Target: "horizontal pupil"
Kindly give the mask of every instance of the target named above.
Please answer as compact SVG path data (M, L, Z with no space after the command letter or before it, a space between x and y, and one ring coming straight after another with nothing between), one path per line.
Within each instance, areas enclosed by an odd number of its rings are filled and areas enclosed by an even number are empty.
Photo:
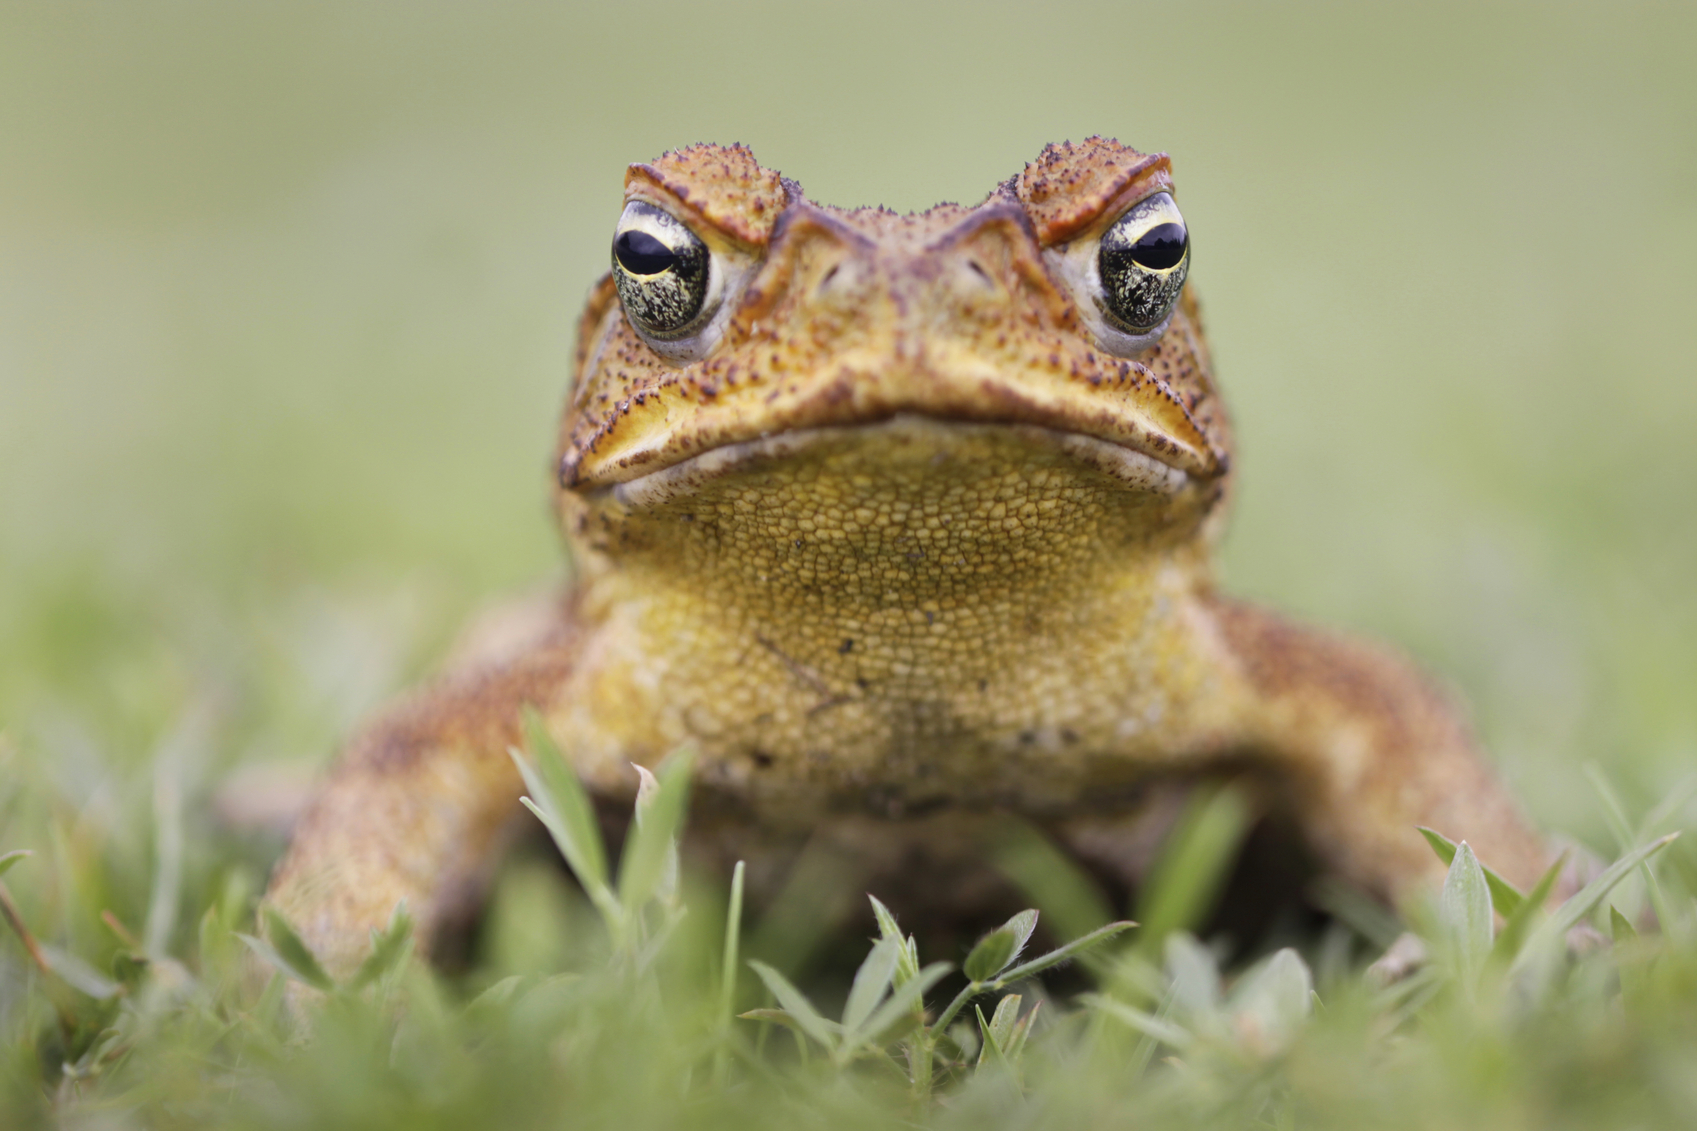
M679 257L661 241L642 231L630 230L619 234L615 241L614 252L619 264L634 275L654 275L664 272L676 264Z
M1181 224L1167 222L1154 227L1140 237L1130 250L1131 258L1140 265L1151 270L1167 270L1177 265L1183 258L1188 234Z

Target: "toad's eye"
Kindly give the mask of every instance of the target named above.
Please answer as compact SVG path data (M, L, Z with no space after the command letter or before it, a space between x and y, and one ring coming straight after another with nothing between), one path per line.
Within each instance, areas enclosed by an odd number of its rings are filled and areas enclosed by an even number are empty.
M614 244L614 255L619 264L630 274L641 276L658 275L678 264L679 256L658 239L642 230L631 229L619 233Z
M1182 288L1189 266L1187 227L1170 194L1163 192L1150 196L1133 207L1104 233L1099 243L1098 266L1101 288L1098 302L1106 318L1119 329L1140 335L1157 328L1170 316Z
M706 305L712 281L712 257L706 245L680 221L660 208L635 200L625 207L612 245L612 274L628 318L646 336L663 340L682 338L696 329Z

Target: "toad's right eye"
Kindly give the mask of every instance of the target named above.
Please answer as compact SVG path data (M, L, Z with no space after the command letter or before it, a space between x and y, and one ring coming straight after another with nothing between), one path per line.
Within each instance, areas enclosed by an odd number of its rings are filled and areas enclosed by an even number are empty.
M641 201L631 201L624 210L612 245L613 278L625 310L633 326L647 337L670 340L689 336L699 325L713 281L712 257L705 243L676 218L661 209Z

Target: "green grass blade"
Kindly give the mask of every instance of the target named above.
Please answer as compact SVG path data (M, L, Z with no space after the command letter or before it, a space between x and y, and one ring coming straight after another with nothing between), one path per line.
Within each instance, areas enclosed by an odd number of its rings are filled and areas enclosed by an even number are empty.
M1540 941L1560 940L1589 913L1629 872L1664 848L1681 834L1674 832L1666 835L1619 858L1599 876L1568 900L1541 924L1521 950L1511 970L1521 968L1536 950Z
M1022 995L1010 994L1005 996L998 1002L987 1028L983 1031L994 1035L998 1048L1005 1053L1011 1053L1011 1045L1019 1019L1019 1011L1022 1001ZM982 1024L983 1016L980 1009L978 1015Z
M1306 1021L1311 1012L1315 996L1311 971L1296 951L1287 947L1276 952L1240 981L1229 997L1230 1010L1239 1021L1250 1020L1252 1030L1263 1039L1278 1045L1286 1043Z
M1506 917L1514 914L1527 898L1515 886L1480 862L1490 893L1494 909ZM1432 829L1424 826L1416 827L1446 867L1452 866L1457 849L1456 843Z
M1697 795L1697 774L1691 774L1682 779L1645 816L1640 825L1640 835L1652 833L1671 818Z
M1221 999L1221 979L1216 958L1212 952L1188 932L1173 932L1165 942L1165 964L1171 988L1171 997L1181 1010L1190 1015L1209 1014L1218 1007Z
M315 984L313 976L294 967L280 952L264 939L241 932L233 932L238 939L263 961L285 977L327 992L332 988L327 982Z
M556 841L572 870L586 890L608 887L608 871L605 849L592 803L582 784L547 731L542 719L533 709L526 708L524 726L530 759L526 759L515 751L510 751L536 804L543 812L539 813Z
M40 952L52 973L64 982L87 996L100 1000L107 1000L117 996L124 990L120 984L103 975L78 957L42 941L38 944Z
M157 767L154 794L155 842L156 847L152 885L143 932L143 950L149 957L161 957L166 954L171 932L177 918L183 869L183 844L181 787L169 762Z
M388 924L382 931L373 930L371 934L372 949L347 983L349 990L358 990L381 979L399 966L412 949L414 940L413 931L414 924L403 899L396 904Z
M868 898L872 906L876 920L880 930L881 937L886 938L904 939L905 935L901 931L898 923L893 914L882 901L875 896L869 894Z
M605 921L610 932L617 936L622 929L623 913L609 886L605 847L589 796L548 734L538 714L526 708L525 727L531 759L513 747L508 750L523 779L529 795L519 801L542 822L584 890Z
M1306 893L1316 906L1364 937L1381 951L1390 948L1404 931L1404 924L1393 912L1358 888L1336 877L1322 875L1309 886Z
M1114 919L1112 908L1093 877L1036 829L1024 823L1013 823L995 848L994 861L997 868L1020 888L1041 910L1048 923L1063 937L1078 937Z
M1491 949L1494 933L1491 895L1484 872L1470 846L1463 840L1459 845L1445 879L1439 900L1439 917L1465 979L1471 982L1483 967Z
M1582 767L1582 771L1602 805L1606 821L1617 842L1617 851L1627 851L1635 842L1631 824L1626 815L1624 807L1604 772L1596 763L1587 761Z
M918 975L917 947L903 934L895 917L881 901L868 894L882 938L895 938L901 945L893 983L899 987Z
M799 989L777 970L757 960L750 960L749 964L778 1001L783 1010L793 1019L797 1028L829 1051L835 1052L838 1046L837 1032L839 1028L826 1020Z
M998 980L1003 984L1010 984L1029 977L1079 956L1139 924L1131 921L1118 921L1104 926L1055 950L1006 971Z
M1519 952L1537 916L1542 910L1568 860L1568 853L1564 851L1547 870L1514 913L1506 917L1504 926L1492 948L1493 959L1510 962Z
M692 757L688 752L678 751L666 759L655 778L653 791L647 798L639 798L635 820L627 839L619 870L618 896L627 913L639 908L658 893L676 850L676 839L683 823L687 802Z
M1017 1021L1012 1031L1012 1036L1007 1049L1009 1056L1017 1063L1023 1052L1027 1041L1041 1009L1043 1002L1038 999L1022 1019ZM1017 1001L1021 995L1009 995Z
M1550 929L1563 935L1582 920L1628 873L1652 857L1680 836L1679 832L1673 832L1622 856L1599 876L1561 906L1550 919Z
M275 907L265 903L261 910L261 919L264 925L266 938L277 957L281 960L278 964L283 970L309 986L327 992L334 990L334 981L322 967L316 957L283 916Z
M1658 806L1635 831L1617 794L1604 771L1596 763L1588 762L1583 767L1583 771L1603 805L1606 818L1617 841L1618 850L1624 851L1641 842L1671 810ZM1680 930L1681 920L1673 912L1652 869L1645 863L1639 866L1645 885L1645 893L1664 931L1676 932ZM1681 790L1677 787L1668 800L1679 800ZM1690 784L1688 779L1681 786Z
M849 1040L853 1038L889 989L903 945L901 940L883 936L874 945L855 973L844 1009L842 1023Z
M1013 916L1001 928L1012 932L1015 939L1014 952L1002 968L1018 959L1023 952L1036 928L1040 913L1035 909L1026 909Z
M922 1003L924 994L954 968L947 962L938 962L926 966L912 979L893 992L872 1015L861 1029L848 1037L838 1055L838 1063L845 1063L860 1047L876 1039L906 1017L910 1017Z
M1017 942L1014 932L1005 927L999 927L982 937L969 953L963 964L963 972L972 982L984 982L990 980L1011 962L1015 954Z
M1682 779L1642 818L1633 842L1641 842L1656 834L1697 795L1697 773ZM1655 912L1662 932L1689 944L1690 938L1690 919L1675 909L1653 869L1646 865L1642 869L1647 888L1647 895Z
M20 849L10 851L0 856L0 876L4 876L14 865L33 854L32 850Z
M1081 1002L1113 1018L1156 1041L1181 1050L1189 1047L1194 1039L1190 1033L1179 1026L1134 1007L1094 993L1081 995Z
M727 910L722 957L720 992L720 1016L729 1016L733 1008L739 964L740 937L746 866L744 861L739 860L733 870Z
M1617 909L1611 905L1609 909L1610 915L1611 936L1615 944L1618 946L1637 941L1638 933L1629 920Z
M981 1043L974 1067L982 1070L987 1059L993 1056L996 1062L1006 1066L1006 1060L997 1041L997 1036L990 1021L986 1019L980 1006L974 1005L974 1011L981 1036Z
M1055 950L1004 972L990 982L972 981L958 993L934 1023L936 1030L945 1031L958 1013L977 995L996 990L1088 953L1095 947L1137 924L1129 921L1119 921L1099 928Z
M1232 859L1248 830L1252 815L1249 800L1241 789L1228 784L1213 790L1200 790L1188 804L1177 829L1168 839L1140 893L1136 913L1144 928L1137 945L1152 959L1159 953L1159 946L1170 931L1193 928L1209 912L1224 885Z
M740 1019L773 1023L782 1026L803 1037L809 1035L808 1031L798 1020L796 1016L787 1010L765 1007L745 1011L736 1016ZM840 1025L823 1018L819 1019L828 1031L835 1033L840 1031Z

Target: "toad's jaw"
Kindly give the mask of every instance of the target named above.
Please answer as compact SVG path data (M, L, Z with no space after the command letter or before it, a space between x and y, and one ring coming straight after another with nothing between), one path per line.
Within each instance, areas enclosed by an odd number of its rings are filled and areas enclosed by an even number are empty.
M1084 371L1075 380L1055 361L1007 374L954 342L918 340L903 344L908 357L892 362L898 350L839 355L832 366L797 379L757 379L731 369L691 375L628 395L602 412L601 421L570 439L562 456L559 479L565 488L585 493L634 480L725 451L748 453L748 445L815 432L856 431L906 416L945 426L1031 427L1126 467L1127 483L1147 488L1150 460L1192 482L1215 479L1225 472L1225 458L1171 390L1142 365L1089 356L1102 372Z
M627 480L594 489L589 493L611 498L626 509L647 509L694 494L705 484L756 466L792 458L823 445L855 441L875 446L919 445L945 452L953 437L969 431L998 431L1037 445L1050 445L1121 481L1131 490L1169 497L1178 495L1192 480L1186 472L1139 451L1087 435L1030 424L988 424L939 419L912 413L898 413L882 421L861 425L805 428L723 445L671 465Z

